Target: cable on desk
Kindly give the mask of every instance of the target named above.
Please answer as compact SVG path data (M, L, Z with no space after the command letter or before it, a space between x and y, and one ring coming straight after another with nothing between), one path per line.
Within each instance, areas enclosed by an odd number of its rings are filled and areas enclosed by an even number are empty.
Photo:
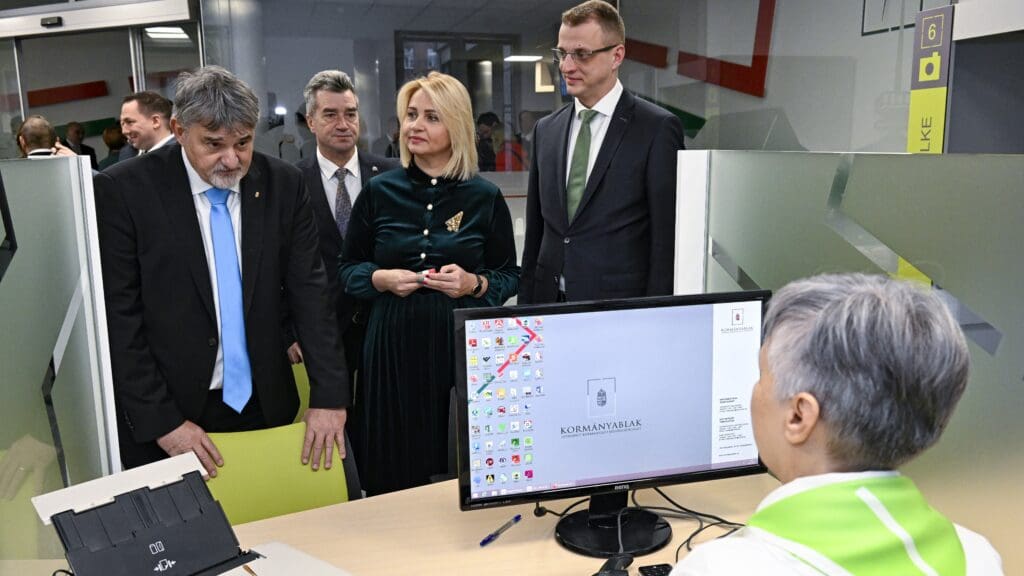
M70 571L63 569L58 569L53 572L51 576L65 575L68 576L74 576L74 573Z
M550 514L558 517L562 517L569 513L572 509L589 500L589 498L583 498L573 503L561 512L554 511L541 506L539 502L535 502L535 507L533 513L535 517L542 517L545 515Z

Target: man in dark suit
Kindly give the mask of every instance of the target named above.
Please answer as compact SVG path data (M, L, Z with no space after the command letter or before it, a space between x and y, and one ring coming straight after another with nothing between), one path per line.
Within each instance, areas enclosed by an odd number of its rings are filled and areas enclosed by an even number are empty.
M68 123L66 127L65 139L69 148L78 155L84 155L90 157L90 164L93 170L98 169L98 162L95 149L83 143L85 134L83 124L74 121Z
M359 151L356 146L359 136L358 98L350 77L342 71L326 70L313 75L304 90L307 124L317 142L316 154L300 161L295 165L302 171L318 226L320 252L326 267L331 292L336 305L338 328L343 340L351 374L358 367L365 329L365 318L361 318L357 301L345 293L337 281L338 262L351 209L358 194L370 179L385 171L400 167L400 160L385 158ZM292 362L302 361L302 350L297 343L289 347L288 355Z
M142 153L151 152L173 141L174 137L171 131L170 121L172 110L172 102L155 91L143 91L126 95L122 102L120 121L122 132L128 141L128 145L123 147L119 155L120 160L134 157Z
M540 303L672 294L673 280L676 156L684 146L680 119L624 90L617 75L624 56L625 27L616 9L600 0L590 0L563 13L555 54L568 92L575 100L537 123L533 136L526 214L526 230L519 303Z
M291 423L300 405L280 328L282 299L287 300L298 338L305 350L311 389L302 459L318 468L322 452L329 468L334 443L344 457L343 431L349 399L348 378L317 243L316 226L300 172L293 167L253 151L254 130L259 118L259 100L249 87L224 69L212 66L179 76L172 127L177 141L132 161L119 163L95 177L103 274L122 462L130 467L194 450L212 476L223 460L206 432L256 429Z

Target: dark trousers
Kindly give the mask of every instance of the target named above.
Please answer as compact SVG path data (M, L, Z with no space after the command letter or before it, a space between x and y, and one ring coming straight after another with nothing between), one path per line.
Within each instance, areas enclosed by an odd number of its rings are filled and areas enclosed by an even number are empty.
M223 402L222 390L211 390L208 394L207 400L202 414L196 423L207 432L235 432L262 429L267 427L258 396L253 389L253 396L240 414L236 412ZM154 441L141 443L135 442L127 425L121 421L119 428L119 443L123 468L127 469L151 463L168 457L167 453Z

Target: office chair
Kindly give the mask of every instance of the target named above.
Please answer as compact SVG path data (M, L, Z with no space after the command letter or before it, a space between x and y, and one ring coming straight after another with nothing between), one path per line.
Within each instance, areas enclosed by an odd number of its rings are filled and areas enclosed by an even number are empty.
M308 405L309 383L304 366L299 364L292 367L300 397L300 409L295 423L270 429L232 433L210 433L211 438L224 458L225 466L219 469L217 477L211 479L208 485L215 499L219 501L230 522L234 525L361 498L361 489L352 449L346 432L345 438L347 457L342 462L335 451L332 468L314 472L299 460L306 425L300 421Z

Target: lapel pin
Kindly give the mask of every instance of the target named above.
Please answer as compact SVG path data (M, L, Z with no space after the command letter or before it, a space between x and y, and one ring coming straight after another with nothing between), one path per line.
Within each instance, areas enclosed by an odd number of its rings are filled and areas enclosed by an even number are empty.
M374 164L371 168L371 171L375 173L379 171L377 166L375 165Z
M256 191L254 195L256 197L254 198L259 198L261 193L259 192L261 191Z

